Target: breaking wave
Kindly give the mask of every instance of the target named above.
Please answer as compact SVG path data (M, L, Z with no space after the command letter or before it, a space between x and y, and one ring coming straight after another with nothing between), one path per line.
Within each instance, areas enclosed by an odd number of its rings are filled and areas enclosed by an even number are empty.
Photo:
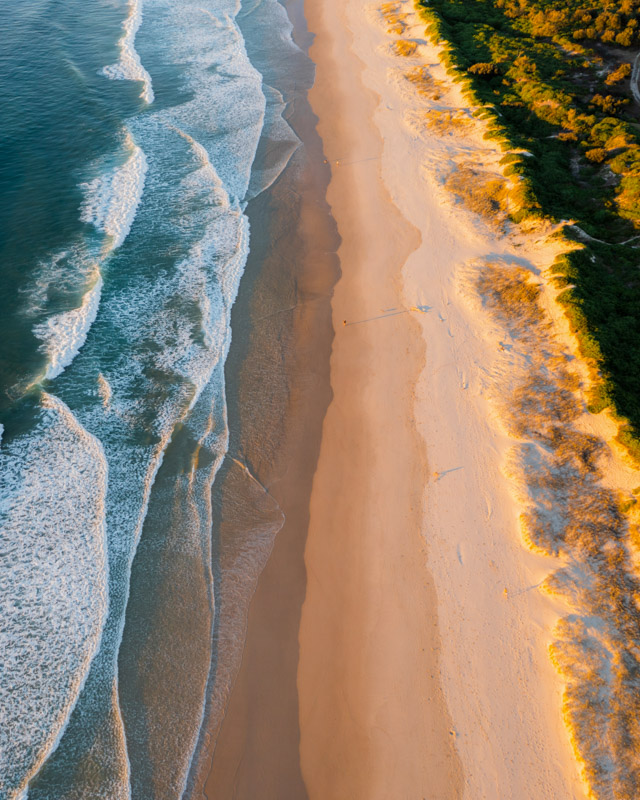
M52 316L44 322L34 327L34 334L44 342L44 348L48 357L48 364L46 369L45 378L51 380L59 375L65 368L69 366L86 340L87 334L97 315L103 283L102 278L98 277L93 287L85 294L81 306L75 309Z
M129 14L123 23L124 33L119 43L120 49L120 59L117 63L103 67L102 73L107 77L113 80L127 80L140 81L143 85L140 96L148 105L154 101L154 94L150 75L143 66L135 47L135 38L142 21L142 0L128 0Z
M141 149L135 145L130 134L126 133L125 146L130 154L124 165L110 169L87 183L80 184L86 195L80 209L82 221L91 224L98 230L110 237L109 249L114 250L121 246L130 230L143 194L145 177L147 170L147 160Z
M43 394L37 423L29 436L4 443L0 455L0 543L4 564L0 580L0 649L3 654L2 681L0 685L0 796L16 797L55 745L76 702L99 643L107 608L107 582L105 504L108 469L103 449L98 440L86 432L65 404L51 395Z
M122 121L121 149L88 164L81 187L81 237L39 265L28 301L27 316L37 319L31 328L48 360L43 376L52 382L36 421L25 434L8 429L0 456L11 535L11 548L23 543L8 591L19 593L43 584L42 600L61 623L50 633L35 606L15 618L25 626L32 612L40 636L26 665L35 675L61 641L68 647L44 666L40 689L57 693L46 709L31 678L25 680L21 716L8 704L7 796L13 798L28 787L29 800L126 800L140 780L142 765L129 757L118 683L118 667L132 567L159 472L176 431L189 430L204 465L175 482L189 485L184 527L206 561L210 611L213 617L213 576L210 567L211 486L228 444L223 368L231 340L230 315L249 250L249 221L244 212L247 201L275 181L299 143L283 117L287 102L251 63L236 18L241 10L238 0L146 0L144 21L150 52L143 57L154 77L154 62L174 68L176 95ZM180 798L203 719L210 653L199 668L201 683L182 709L179 737L168 740L167 729L157 733L155 797ZM120 43L120 61L103 69L108 78L142 81L142 98L150 105L154 99L151 80L133 44L142 21L142 3L130 1ZM36 574L37 563L44 564L38 530L50 532L51 584ZM272 25L284 24L280 5L275 2ZM18 685L22 663L17 655L12 662ZM16 636L15 652L28 641Z

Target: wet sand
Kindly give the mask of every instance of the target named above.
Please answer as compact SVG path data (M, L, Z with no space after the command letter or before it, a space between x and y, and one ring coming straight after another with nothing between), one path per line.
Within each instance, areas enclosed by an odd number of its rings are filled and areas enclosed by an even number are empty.
M275 185L248 206L252 240L251 253L232 318L233 342L227 364L231 436L230 453L238 453L286 517L251 600L241 665L226 707L214 718L210 732L215 748L205 787L206 798L290 798L296 800L307 797L300 769L297 679L300 612L306 589L304 550L309 518L309 498L318 455L322 421L330 399L329 358L333 336L330 301L332 289L339 273L337 255L338 235L325 198L330 174L315 127L316 120L303 94L289 108L289 120L304 144ZM219 517L231 516L225 509L237 503L241 491L226 477L229 499L218 498ZM299 8L291 8L297 40L304 49L307 34ZM232 549L240 529L239 520L221 533ZM219 579L224 596L225 564L221 564ZM220 614L226 615L223 595ZM219 650L224 651L224 633Z
M494 330L465 295L460 282L471 265L495 258L527 263L536 275L554 260L553 246L535 238L513 240L482 224L446 193L442 182L461 161L472 159L490 171L501 158L476 127L460 137L430 133L424 117L432 108L428 85L438 86L437 106L471 117L465 98L447 76L411 0L377 6L357 0L305 0L304 11L315 38L310 51L318 78L309 96L331 175L326 196L341 239L337 251L341 273L329 305L323 305L328 326L308 335L316 344L287 375L304 383L305 358L315 358L317 380L311 426L304 422L306 405L285 405L289 431L270 452L280 480L271 482L287 518L253 600L242 666L219 737L208 787L209 797L345 800L546 797L584 798L585 790L562 718L562 685L548 656L555 626L567 609L558 599L537 590L554 567L549 558L525 550L517 522L521 508L504 470L512 444L490 403L488 382L502 348ZM291 354L306 339L291 326ZM291 0L289 8L299 15L301 3ZM220 642L220 652L240 641Z

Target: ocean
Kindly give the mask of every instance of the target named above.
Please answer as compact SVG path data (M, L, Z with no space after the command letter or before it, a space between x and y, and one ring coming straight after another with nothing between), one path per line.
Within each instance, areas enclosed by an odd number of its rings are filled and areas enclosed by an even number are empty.
M293 40L286 8L277 0L97 0L24 0L4 6L0 21L0 246L1 250L0 451L0 799L59 800L63 798L181 798L193 787L194 753L204 749L210 689L220 668L218 585L227 568L216 547L216 487L225 477L225 525L236 523L245 533L236 555L238 606L243 608L284 516L239 454L229 451L228 387L225 366L231 340L231 312L252 246L247 204L274 185L301 143L286 119L297 81L310 86L312 67Z

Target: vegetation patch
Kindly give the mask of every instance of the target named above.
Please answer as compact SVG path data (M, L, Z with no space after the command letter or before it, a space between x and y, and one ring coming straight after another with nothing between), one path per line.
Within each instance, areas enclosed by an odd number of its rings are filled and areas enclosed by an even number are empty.
M417 49L417 42L400 39L393 42L392 47L393 52L398 56L407 57L414 55Z
M392 34L401 35L403 34L406 28L406 14L400 11L401 7L399 3L388 2L390 3L384 3L381 7L381 12L387 24L387 32Z
M601 483L599 463L605 447L601 440L580 430L576 423L582 412L578 380L553 336L551 324L540 304L540 287L530 272L508 263L484 264L473 276L470 295L481 298L484 309L514 345L508 368L496 373L495 402L505 429L519 442L511 453L507 470L515 483L523 509L520 522L523 536L531 548L546 555L563 557L564 565L546 580L546 589L563 597L572 606L572 613L558 623L551 648L552 659L565 679L564 714L575 747L594 797L633 800L640 784L640 618L638 611L640 588L629 554L630 531L624 514L635 502L635 498L621 498Z
M427 128L438 135L453 134L464 134L470 132L473 127L473 122L463 111L455 110L440 110L434 109L427 112L424 118Z
M446 182L446 188L461 200L471 211L480 215L491 224L499 227L504 224L509 202L508 182L501 175L486 172L469 165L460 165L449 177Z
M573 223L565 228L565 237L575 243L574 249L560 258L552 268L559 284L567 289L560 298L585 357L591 359L598 398L592 409L608 408L625 424L619 438L635 458L640 454L640 240L633 239L640 229L640 131L637 106L630 97L631 62L640 43L640 0L628 0L612 5L602 0L482 0L418 0L430 36L443 46L442 61L477 115L486 121L487 133L505 152L504 175L518 178L507 211L514 223L542 220Z
M442 83L432 77L428 67L420 66L408 70L405 74L405 78L414 85L419 94L429 99L438 100L442 97L443 88Z

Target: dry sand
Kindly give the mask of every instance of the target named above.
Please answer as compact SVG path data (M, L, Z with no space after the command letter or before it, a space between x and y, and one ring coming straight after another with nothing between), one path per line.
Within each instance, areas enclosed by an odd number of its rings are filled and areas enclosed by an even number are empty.
M417 322L402 304L401 269L408 256L420 246L419 231L398 213L380 176L381 138L371 120L379 99L361 83L361 65L350 50L350 37L339 3L306 3L310 29L318 35L310 54L318 66L317 81L310 98L333 174L328 197L343 242L339 250L342 274L333 299L335 335L331 364L331 384L334 396L324 423L319 463L313 486L310 525L306 550L307 588L300 633L299 687L302 772L310 798L368 800L379 798L451 798L459 796L460 771L439 681L436 597L426 566L426 550L422 532L427 467L424 447L413 420L413 388L424 364L425 348Z
M343 241L339 252L343 274L333 301L336 335L331 362L332 403L325 419L318 468L314 479L306 557L308 586L302 612L298 677L302 774L311 800L466 797L470 800L525 798L582 798L586 796L561 715L561 683L547 655L553 628L564 608L536 588L552 568L550 560L525 551L518 530L518 509L501 469L510 443L495 422L487 391L488 375L500 353L492 327L467 305L456 287L461 266L473 260L498 255L543 268L553 259L551 248L503 239L447 199L437 180L452 167L452 152L418 123L427 103L403 77L410 67L429 65L436 77L447 80L409 0L395 4L406 16L404 37L418 46L409 58L398 55L378 8L360 0L306 0L310 28L318 35L311 54L319 69L311 99L333 173L328 196ZM497 158L479 138L454 146L455 155L490 163ZM465 106L455 90L441 102ZM383 314L414 307L424 309L387 317Z

